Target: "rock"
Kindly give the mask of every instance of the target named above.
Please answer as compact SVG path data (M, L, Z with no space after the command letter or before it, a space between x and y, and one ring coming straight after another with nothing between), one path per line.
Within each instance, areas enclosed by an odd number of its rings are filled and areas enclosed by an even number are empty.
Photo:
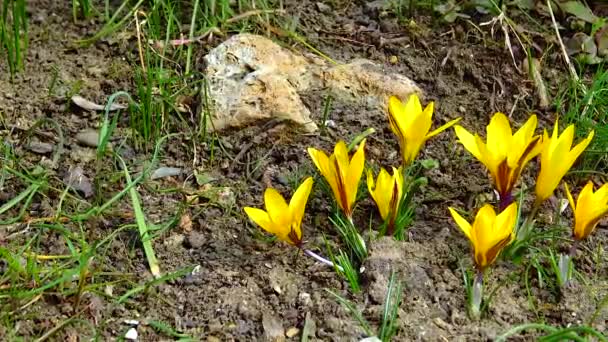
M370 337L359 340L359 342L382 342L378 337L374 336L373 336L371 337Z
M317 10L318 8L319 12L326 14L330 13L332 10L332 8L328 5L322 2L316 2Z
M301 292L298 296L298 302L301 306L305 307L309 307L312 303L311 296L310 294L305 292Z
M205 244L206 240L203 234L199 232L195 231L192 231L187 237L185 244L186 247L196 249L201 247Z
M185 236L181 234L174 234L163 240L163 244L171 248L175 248L184 244L185 240Z
M389 10L391 5L390 2L388 2L384 0L376 0L372 1L366 1L364 7L364 13L368 14L372 16L378 16L379 13L383 11Z
M154 180L167 177L178 176L182 173L182 169L181 168L169 167L159 167L151 174L150 179Z
M89 198L94 194L93 185L89 179L84 173L83 169L80 166L70 167L64 179L64 183L75 190L81 192L85 198Z
M27 145L27 149L35 153L40 154L47 154L52 152L54 148L54 144L41 142L39 141L33 141L28 144Z
M126 340L135 341L138 339L138 333L136 329L134 328L130 328L127 332L124 337Z
M387 74L382 71L382 67L368 60L362 59L357 59L348 64L335 66L327 70L324 74L322 88L328 88L340 98L344 96L350 96L350 101L359 101L366 104L373 103L385 112L387 105L389 96L394 95L405 101L413 93L423 94L420 88L411 80L403 75L395 74Z
M75 138L77 142L85 146L92 147L97 147L99 142L99 133L97 130L87 129L78 133Z
M207 94L214 108L211 117L212 124L208 126L210 130L222 130L228 128L237 128L269 120L286 121L300 127L306 132L317 131L317 125L310 119L310 112L301 99L299 93L309 91L328 91L334 94L336 99L358 103L367 106L371 104L385 112L389 95L395 95L405 101L413 92L422 95L422 91L413 81L402 75L385 73L379 66L368 60L359 59L346 64L338 63L337 65L315 55L302 55L283 48L269 39L261 36L250 34L240 34L232 37L212 50L204 57L207 65L205 73L209 82L209 90Z
M285 341L285 335L283 326L281 320L277 317L265 311L262 316L262 323L264 331L264 335L265 341L274 342L280 342Z

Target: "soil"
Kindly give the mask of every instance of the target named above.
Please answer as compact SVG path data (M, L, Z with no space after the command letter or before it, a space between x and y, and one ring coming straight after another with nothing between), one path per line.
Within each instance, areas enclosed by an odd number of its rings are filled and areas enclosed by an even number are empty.
M79 222L65 222L62 226L77 236L81 231L90 245L116 232L112 241L100 248L91 266L92 283L100 285L87 290L77 313L73 308L71 296L54 287L29 304L12 297L2 307L11 307L14 332L0 327L0 337L19 336L26 340L37 338L73 316L78 317L54 333L52 340L78 340L95 336L106 341L123 335L131 327L124 320L139 320L137 330L142 341L172 340L171 336L148 323L158 320L199 341L253 341L269 339L277 331L300 331L286 340L299 340L306 319L314 323L311 341L356 341L366 337L353 316L324 289L330 289L353 301L373 326L378 326L390 271L397 270L404 287L395 340L452 341L491 340L514 326L535 321L557 326L588 323L600 300L608 294L608 263L593 260L590 253L580 253L575 265L588 282L577 282L562 297L534 273L526 278L527 258L519 266L500 260L487 277L487 289L496 289L487 314L478 322L468 319L462 270L471 268L468 242L449 217L447 206L475 210L486 198L492 198L492 189L482 166L457 144L451 129L430 140L419 158L438 160L439 168L427 171L429 183L417 198L416 220L405 243L386 238L370 241L370 259L366 261L361 293L352 294L347 283L328 267L315 262L283 243L271 241L243 215L242 206L262 206L263 190L272 185L287 197L293 190L292 181L316 173L305 150L309 145L329 151L337 139L349 140L371 126L377 130L367 141L366 157L371 164L387 167L399 164L397 144L383 112L353 106L335 99L330 118L336 125L323 134L292 134L277 126L260 125L220 133L215 146L181 137L173 138L161 150L160 165L184 169L181 176L146 181L138 190L148 222L160 225L177 220L153 240L162 271L168 273L192 266L195 271L141 291L120 304L116 299L130 289L151 279L136 229L115 232L118 227L133 222L131 201L126 196L97 218ZM56 230L40 225L26 223L28 219L51 217L60 203L63 180L69 169L79 165L87 178L95 182L95 193L65 209L74 213L106 201L125 186L120 166L110 156L102 166L95 163L95 149L78 143L75 135L86 129L99 127L101 114L80 109L68 100L73 92L102 105L112 93L122 90L136 94L132 65L138 64L136 37L115 35L84 48L73 41L95 34L102 24L95 20L73 23L69 6L56 1L37 0L30 4L31 19L26 67L11 84L5 65L0 65L0 133L25 167L45 166L50 184L45 196L35 196L24 220L0 229L0 242L12 248L33 239L38 243L37 253L52 255L69 254L69 246ZM469 130L483 133L491 115L498 110L509 114L514 122L523 123L531 112L537 113L541 128L552 127L554 108L540 111L532 82L516 68L501 34L482 33L464 21L449 25L421 13L408 24L382 12L383 1L334 3L328 9L308 0L285 2L287 17L298 18L301 31L312 45L339 61L365 57L415 80L425 91L424 102L435 101L434 128L460 115ZM304 223L306 246L325 254L323 234L336 244L338 240L328 219L332 202L316 187L309 202ZM34 153L28 146L27 129L42 118L50 118L60 125L66 142L59 163L53 165L51 153ZM559 54L545 57L543 73L553 93L566 77ZM140 172L152 154L126 140L123 154L132 174ZM361 227L380 225L373 202L364 198L356 207L355 222ZM0 204L14 197L27 187L16 177L9 177L0 189ZM302 95L315 120L321 120L325 94L313 92ZM599 229L583 250L596 251L607 243L606 229ZM59 146L58 133L44 125L36 139ZM605 334L607 313L604 309L591 326ZM201 188L192 176L194 171L210 176L214 180ZM128 120L119 120L117 136L128 137ZM197 62L219 39L209 46L196 45ZM532 185L536 166L531 164L523 180ZM524 333L513 340L529 340L533 335ZM13 211L3 214L2 221L18 214ZM34 287L45 284L45 278L34 280ZM546 218L554 209L547 205L543 210ZM514 46L518 65L524 59ZM304 51L306 47L291 44L294 49ZM190 203L193 194L203 194Z

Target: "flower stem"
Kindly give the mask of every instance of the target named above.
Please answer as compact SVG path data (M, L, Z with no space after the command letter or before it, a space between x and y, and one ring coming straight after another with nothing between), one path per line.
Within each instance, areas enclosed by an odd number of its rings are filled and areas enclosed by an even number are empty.
M334 267L341 271L342 272L344 271L342 267L333 263L333 262L329 260L324 258L308 249L302 249L305 254L312 257L318 261L329 266Z
M558 265L560 274L559 279L561 287L565 287L569 285L572 275L572 260L576 253L578 242L579 241L575 239L567 254L560 254L559 262Z
M471 318L476 320L480 318L481 312L481 306L483 294L483 271L478 270L475 276L471 290L470 307Z
M560 254L559 256L558 267L559 271L558 282L561 288L562 287L566 287L570 281L570 265L571 259L569 254Z

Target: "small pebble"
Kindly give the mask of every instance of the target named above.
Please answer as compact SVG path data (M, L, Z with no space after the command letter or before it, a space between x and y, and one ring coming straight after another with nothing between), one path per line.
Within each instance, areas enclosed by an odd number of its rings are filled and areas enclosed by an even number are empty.
M201 247L205 244L206 240L205 236L201 233L196 231L192 231L188 236L185 242L185 246L188 248L196 249Z
M182 173L182 169L181 168L169 167L160 167L154 171L150 177L153 180L167 177L178 176Z
M285 334L288 338L291 338L299 334L300 330L299 329L295 327L292 327L288 329Z
M298 296L298 300L299 304L305 307L307 307L311 305L312 303L310 294L305 292L301 292Z
M125 339L127 340L136 341L138 338L138 333L136 329L134 328L130 328L125 335Z
M331 12L331 7L328 5L322 2L317 2L316 5L319 11L320 12L326 14Z
M90 129L86 129L86 130L79 132L76 136L76 141L81 144L85 146L92 147L97 147L99 142L99 132L95 130Z
M54 148L54 145L50 143L39 142L37 141L33 141L27 145L27 148L31 151L35 153L42 154L46 154L52 152Z

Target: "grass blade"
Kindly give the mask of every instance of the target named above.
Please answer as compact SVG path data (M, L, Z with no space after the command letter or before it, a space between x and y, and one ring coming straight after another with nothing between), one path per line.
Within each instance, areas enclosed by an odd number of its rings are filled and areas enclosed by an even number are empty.
M140 200L136 188L132 186L129 190L133 207L134 213L145 255L151 272L155 278L159 278L161 274L159 265L152 244L151 235L147 226L144 213L142 209ZM131 185L133 183L128 170L124 161L120 156L117 156L121 163L125 174L127 185Z

